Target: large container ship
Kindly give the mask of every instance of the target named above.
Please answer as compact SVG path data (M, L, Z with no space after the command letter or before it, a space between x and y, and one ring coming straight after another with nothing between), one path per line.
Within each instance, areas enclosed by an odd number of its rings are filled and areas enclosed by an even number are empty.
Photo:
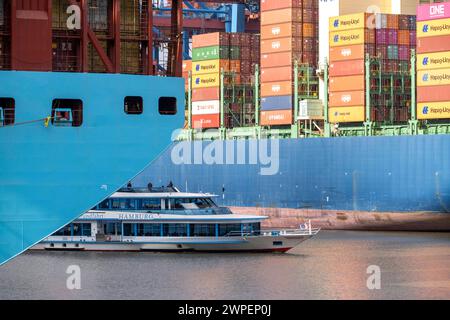
M248 86L254 88L248 96L253 97L251 117L245 102L227 94L243 88L244 84L226 82L226 71L214 94L218 97L216 124L200 129L192 123L192 103L188 94L188 110L187 129L180 134L180 143L167 152L135 180L134 184L144 186L150 181L159 184L171 181L191 192L209 191L222 195L220 204L232 207L238 213L258 213L272 217L266 225L272 227L295 227L310 219L319 227L335 229L409 230L450 230L450 199L448 147L450 142L449 69L447 62L450 58L449 35L450 3L440 1L373 1L356 4L352 1L267 1L261 1L261 62ZM316 53L309 44L314 42L318 32L320 40L319 60L308 61ZM326 33L313 31L326 20ZM192 95L203 89L197 85ZM237 121L231 126L228 118ZM190 79L186 71L189 92Z
M0 143L2 150L0 157L0 264L7 261L73 220L116 191L142 170L171 144L171 132L182 125L184 114L183 109L184 91L181 77L156 77L151 56L151 26L148 19L151 12L145 1L131 3L127 1L96 1L95 7L91 1L10 1L0 0ZM166 65L166 75L181 75L181 56ZM168 48L175 50L178 43L172 41ZM168 55L176 57L173 51Z

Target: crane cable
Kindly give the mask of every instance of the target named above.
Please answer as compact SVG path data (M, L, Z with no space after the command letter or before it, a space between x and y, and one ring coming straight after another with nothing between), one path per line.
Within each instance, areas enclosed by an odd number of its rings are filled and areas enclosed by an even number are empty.
M12 127L17 126L25 125L43 121L46 128L48 127L50 122L53 118L54 117L49 116L48 117L35 120L33 120L17 123L10 124L8 125L0 126L0 128Z

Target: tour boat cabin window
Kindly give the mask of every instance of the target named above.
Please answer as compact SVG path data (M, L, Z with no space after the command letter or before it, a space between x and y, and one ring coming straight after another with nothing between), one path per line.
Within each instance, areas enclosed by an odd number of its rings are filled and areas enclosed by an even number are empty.
M0 98L0 126L4 126L11 125L15 123L15 100L12 98Z
M161 97L160 96L158 105L159 111L160 115L175 115L177 112L177 99L174 97Z
M126 96L124 102L124 110L126 114L134 115L138 115L143 113L143 98L139 96Z
M75 127L80 127L83 122L83 104L82 100L76 99L54 99L52 105L52 115L51 121L54 126Z

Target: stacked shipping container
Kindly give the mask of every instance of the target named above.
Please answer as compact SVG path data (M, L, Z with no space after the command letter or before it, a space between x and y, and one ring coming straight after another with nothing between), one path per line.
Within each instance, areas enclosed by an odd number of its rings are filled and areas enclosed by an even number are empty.
M333 123L365 122L366 90L371 90L371 116L372 120L383 122L389 120L393 122L407 121L410 101L410 83L406 81L400 81L398 77L409 72L411 49L415 48L415 16L403 15L380 14L375 16L367 13L354 14L330 18L330 52L329 56L330 62L329 74L330 78L329 95L329 121ZM365 56L377 57L378 64L371 65L371 72L376 76L371 83L371 88L366 88L365 81L366 77ZM397 86L402 86L402 90L397 90ZM384 77L391 74L393 77ZM393 87L394 91L387 89Z
M293 121L294 67L295 61L316 66L318 61L318 1L310 0L261 0L261 125L291 125Z
M417 66L418 72L417 77L418 91L417 95L418 101L417 111L418 119L422 120L443 119L450 119L450 2L425 5L418 7L418 22L417 26L418 30L418 49Z
M5 69L10 69L10 35L9 20L9 16L8 3L4 0L0 0L0 70Z
M255 35L243 33L229 33L218 32L193 36L192 47L192 127L197 129L202 128L220 128L221 83L221 72L224 71L224 86L233 85L238 85L242 83L250 83L255 70L255 66L258 62L259 56L259 37ZM224 118L226 127L230 122L229 109L236 112L240 112L235 105L226 104ZM223 103L227 102L227 90L224 91Z

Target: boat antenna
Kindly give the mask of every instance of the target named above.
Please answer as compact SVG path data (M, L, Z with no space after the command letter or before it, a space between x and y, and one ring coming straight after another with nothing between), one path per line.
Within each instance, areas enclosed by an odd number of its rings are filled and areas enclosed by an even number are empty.
M151 193L153 186L153 185L150 181L147 186L148 189Z

